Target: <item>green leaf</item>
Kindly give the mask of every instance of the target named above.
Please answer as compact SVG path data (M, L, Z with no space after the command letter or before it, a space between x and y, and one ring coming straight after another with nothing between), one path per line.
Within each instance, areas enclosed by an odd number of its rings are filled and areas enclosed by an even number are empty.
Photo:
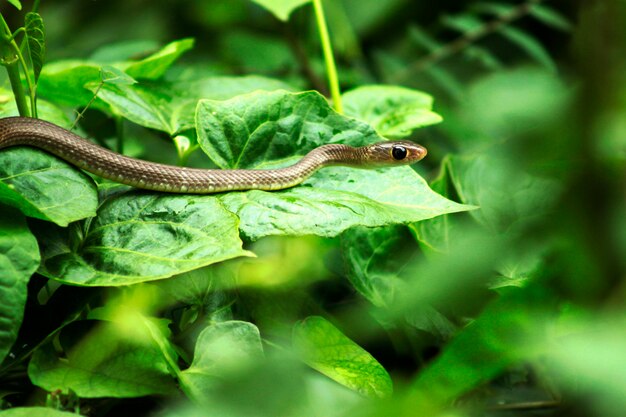
M111 63L122 62L130 60L134 57L148 56L159 49L160 45L159 43L153 40L145 39L127 40L123 40L107 43L97 48L89 57L89 61L97 62L102 64L107 63Z
M77 107L85 106L93 97L93 93L86 88L87 85L98 85L101 81L101 70L102 64L115 67L125 72L132 77L151 80L161 77L165 71L169 68L182 53L192 47L194 41L190 39L184 39L169 44L156 53L140 61L133 62L129 61L114 63L83 60L72 60L47 63L42 72L38 87L38 92L40 96L48 98L49 100L62 106Z
M369 170L340 167L324 168L306 181L301 186L278 192L253 191L223 194L218 198L241 219L241 231L252 240L269 235L304 235L335 236L347 228L355 226L378 226L418 221L445 213L470 209L445 199L432 192L421 177L409 167ZM372 127L360 121L336 114L320 94L315 92L291 93L285 91L265 92L259 91L224 101L202 100L198 103L196 122L199 143L214 162L221 168L269 167L279 161L283 164L288 163L285 158L304 154L318 146L327 143L343 143L356 146L383 140Z
M23 9L22 8L22 6L20 0L8 0L9 3L19 10Z
M101 69L101 82L105 84L124 85L131 85L137 83L137 81L123 71L112 66L103 66Z
M409 136L413 130L421 127L438 123L442 121L441 116L431 111L433 100L431 96L422 92L402 87L394 86L372 85L357 88L348 92L343 95L343 101L346 115L351 116L369 123L383 137L402 137Z
M409 260L414 249L411 245L407 245L406 232L404 228L396 226L376 229L356 228L347 231L341 235L341 247L347 270L347 276L354 288L373 304L379 307L388 307L393 305L395 292L401 290L403 283L399 277L399 273Z
M297 8L307 3L310 3L311 0L251 0L254 2L265 8L275 15L279 19L284 21L288 20L291 13Z
M169 83L142 83L134 85L113 85L105 84L99 88L99 98L106 103L118 114L129 120L142 126L166 132L171 136L194 127L195 108L199 99L204 98L224 99L259 89L273 90L287 87L283 83L267 78L256 76L246 77L208 77L198 80ZM99 84L93 83L89 87L95 92Z
M39 14L35 12L28 12L25 17L25 30L29 54L31 60L35 83L37 83L37 81L41 72L45 58L46 49L45 44L45 37L43 20Z
M351 227L358 226L373 227L414 222L449 213L469 210L473 207L455 203L440 196L432 191L421 177L409 167L399 167L376 170L364 170L342 167L329 167L323 169L307 180L300 186L277 192L256 191L236 192L221 195L220 199L229 210L237 214L241 221L240 228L244 235L253 240L270 235L314 235L332 237Z
M66 226L71 222L93 216L97 206L97 194L92 180L88 176L67 163L42 151L20 147L7 149L0 151L0 202L13 206L21 210L25 215L53 222L61 226Z
M22 321L27 294L27 285L30 277L38 267L40 259L37 243L34 237L30 232L22 215L18 212L5 206L0 206L0 362L1 364L15 341Z
M125 67L125 72L132 77L140 79L147 79L154 80L160 78L183 53L193 48L194 44L194 39L190 38L186 38L178 41L171 42L155 53L137 62L134 62Z
M510 160L483 152L479 154L471 154L464 156L454 156L450 158L449 167L452 181L460 198L463 203L477 205L482 209L471 212L472 216L495 231L512 231L517 230L529 221L548 212L560 192L560 185L554 180L521 173L516 169L512 169Z
M445 347L443 352L419 374L412 387L415 397L412 401L417 409L427 409L445 407L452 400L498 375L508 367L525 361L533 357L534 352L531 348L540 339L552 309L552 299L539 288L529 288L519 289L515 288L489 305L476 320L462 331Z
M92 98L94 94L83 87L88 83L93 82L100 83L100 67L97 63L86 61L73 60L69 61L62 61L47 63L43 69L38 84L38 95L45 98L61 106L74 107L78 107L86 105Z
M43 407L18 407L2 411L0 411L0 415L3 417L75 417L78 415L75 413L60 411L55 409Z
M32 383L49 391L60 390L66 394L70 389L81 398L111 397L124 398L158 394L174 394L176 390L174 380L170 375L168 363L146 327L138 326L125 326L119 323L92 321L83 321L70 324L61 331L58 344L63 350L62 354L57 351L52 341L40 346L34 353L28 367L28 373ZM89 322L95 325L86 333L84 326Z
M295 325L293 331L293 346L307 364L318 371L339 383L368 397L381 398L389 397L393 391L392 381L386 370L367 352L346 336L338 329L322 317L316 316L310 316Z
M97 217L66 230L51 226L39 228L40 236L45 245L42 249L43 261L40 273L57 280L76 285L97 286L109 286L126 285L168 277L238 256L250 256L250 252L243 250L237 227L238 219L224 207L216 197L208 196L151 194L139 192L114 194L102 202Z
M463 34L469 32L479 29L483 24L480 19L474 16L467 14L462 15L448 16L444 16L442 19L442 23L446 26L459 32Z
M342 143L350 145L361 145L382 140L371 127L364 123L340 115L333 111L324 97L317 92L291 93L284 91L265 92L259 91L248 94L241 95L225 101L200 100L196 112L196 125L199 144L219 168L244 168L257 166L264 162L301 155L322 144L329 143Z
M63 109L45 100L38 99L37 101L38 117L62 127L69 129L72 123L69 120ZM13 98L13 94L10 90L6 90L0 87L0 117L5 118L3 117L20 116L14 99Z
M225 321L227 322L216 323L204 329L200 334L196 343L193 362L190 367L182 372L180 381L183 389L192 399L201 401L210 391L213 386L222 379L243 372L263 359L264 355L259 332L256 326L250 323L241 321Z
M98 97L111 106L112 110L119 115L142 126L165 132L172 136L183 130L191 128L193 124L193 111L195 103L183 99L177 92L166 86L139 84L135 85L125 84L107 84L101 85L92 83L88 86L94 93L98 90Z
M533 4L530 9L530 14L534 17L548 26L565 32L569 32L572 31L572 24L563 16L552 8L539 4Z
M546 50L540 42L532 36L525 32L511 26L507 26L499 29L499 33L513 43L517 44L522 49L533 59L551 72L556 72L556 65Z
M450 246L450 236L454 226L451 216L444 214L444 215L409 225L410 230L414 233L422 249L426 255L437 253L447 253ZM440 173L430 184L431 188L436 192L444 196L450 196L449 186L451 182L449 175L449 154L442 161Z

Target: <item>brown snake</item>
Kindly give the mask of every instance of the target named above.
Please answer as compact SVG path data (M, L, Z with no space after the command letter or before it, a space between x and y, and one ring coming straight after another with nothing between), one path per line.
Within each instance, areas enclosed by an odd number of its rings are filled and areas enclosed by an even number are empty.
M42 149L78 167L96 175L110 180L139 188L174 193L211 193L235 190L248 190L252 189L275 190L292 187L302 182L321 167L332 165L342 165L365 168L411 164L422 159L428 153L424 147L408 141L388 141L360 147L354 147L338 144L323 145L314 149L293 165L278 169L197 169L160 164L127 157L94 144L69 131L48 122L32 118L10 117L0 119L0 149L13 146L30 146Z

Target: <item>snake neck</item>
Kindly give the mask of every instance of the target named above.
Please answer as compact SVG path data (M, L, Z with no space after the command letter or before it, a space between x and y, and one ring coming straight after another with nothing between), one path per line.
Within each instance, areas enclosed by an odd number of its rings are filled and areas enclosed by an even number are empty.
M315 166L316 169L325 166L339 165L350 166L362 166L367 156L364 147L356 148L347 145L337 144L331 144L318 147L307 154L301 161L302 164Z

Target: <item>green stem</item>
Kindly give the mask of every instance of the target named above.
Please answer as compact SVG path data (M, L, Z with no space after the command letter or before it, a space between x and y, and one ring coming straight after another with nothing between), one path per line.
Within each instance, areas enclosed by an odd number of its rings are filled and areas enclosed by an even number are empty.
M339 114L343 113L343 108L336 65L334 60L331 42L325 18L322 4L322 0L312 0L321 42L326 68L329 86L334 108Z
M10 29L3 16L0 13L1 34L0 34L2 45L0 45L1 57L9 78L19 114L24 117L30 117L31 113L26 101L26 97L20 76L18 62L20 58L23 63L23 58L12 36ZM30 88L30 81L27 76L26 78Z
M30 117L30 110L27 103L23 85L22 84L18 66L17 61L9 63L5 62L4 65L6 69L10 82L15 99L18 111L21 117Z
M124 120L120 115L115 116L116 134L116 152L120 154L124 154L124 135L125 131L124 126Z

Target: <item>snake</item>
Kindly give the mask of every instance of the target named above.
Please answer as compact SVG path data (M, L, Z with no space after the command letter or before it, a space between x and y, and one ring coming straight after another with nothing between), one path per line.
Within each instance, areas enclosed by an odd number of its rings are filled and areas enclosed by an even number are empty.
M117 153L95 144L70 131L44 120L22 117L8 117L0 119L0 149L16 146L25 146L38 148L58 157L83 170L112 181L142 189L172 193L187 193L202 194L248 190L264 190L271 191L289 188L298 185L322 167L339 165L360 168L374 168L412 164L424 158L427 153L426 148L413 142L405 140L386 141L358 147L335 143L321 145L311 150L293 165L276 169L200 169L161 164L133 158Z

